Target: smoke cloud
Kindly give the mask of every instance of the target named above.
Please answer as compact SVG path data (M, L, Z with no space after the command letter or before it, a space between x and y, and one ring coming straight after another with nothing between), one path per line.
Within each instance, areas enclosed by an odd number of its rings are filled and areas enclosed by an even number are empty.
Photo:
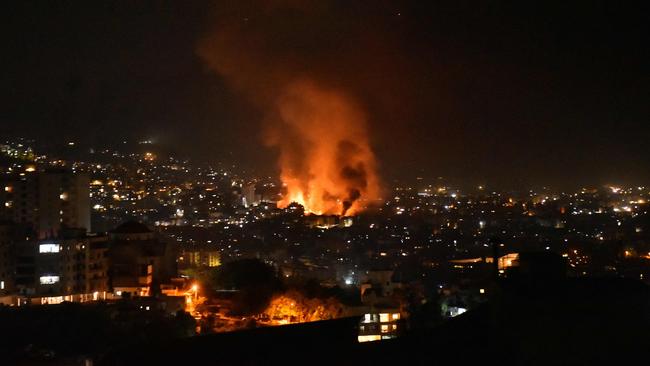
M318 214L351 215L358 213L370 202L378 198L380 191L375 157L371 148L367 127L367 114L349 89L339 82L342 76L334 70L320 67L323 63L314 57L328 57L327 49L335 53L336 42L320 38L318 29L310 29L309 19L320 15L322 5L286 1L267 4L259 10L244 6L220 9L215 26L198 45L198 52L209 68L225 78L234 89L245 95L264 112L264 142L269 146L278 148L280 177L285 189L283 197L277 204L282 208L293 202L303 204L306 212ZM307 33L296 38L295 32Z

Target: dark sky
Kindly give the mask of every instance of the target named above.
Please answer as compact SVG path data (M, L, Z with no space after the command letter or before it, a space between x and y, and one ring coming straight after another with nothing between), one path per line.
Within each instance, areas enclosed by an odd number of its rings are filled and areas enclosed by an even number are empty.
M245 30L240 53L242 62L251 57L264 58L271 65L288 65L286 69L315 74L355 96L368 114L371 139L384 180L421 175L450 177L463 182L511 186L542 184L569 187L582 184L619 183L641 184L650 181L650 18L647 5L629 1L613 2L500 2L452 1L445 4L429 1L308 1L287 0L258 2L146 1L107 2L65 1L4 4L1 17L3 55L0 61L0 133L64 142L71 139L108 144L127 138L152 137L182 153L206 161L231 161L262 172L274 172L274 154L261 141L263 113L242 93L205 65L197 50L199 42L222 24L241 22ZM255 44L259 51L248 54L247 44Z

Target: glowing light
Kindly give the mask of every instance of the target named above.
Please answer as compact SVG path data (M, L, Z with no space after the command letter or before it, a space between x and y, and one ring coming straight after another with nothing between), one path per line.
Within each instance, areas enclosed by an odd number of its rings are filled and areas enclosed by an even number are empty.
M41 276L39 279L40 284L55 284L55 283L59 282L60 278L59 276L47 275L45 276Z
M40 244L39 247L39 253L59 253L62 247L58 244L45 243L47 244Z
M359 335L358 338L358 342L361 343L365 342L376 341L381 340L381 336L379 335Z
M280 147L280 156L281 180L286 191L278 203L278 208L284 208L295 202L303 206L306 213L350 216L364 210L363 201L374 200L379 196L379 183L375 171L375 158L370 146L365 125L367 120L361 110L345 95L336 91L324 89L311 82L303 81L291 84L278 100L276 106L283 124L270 139L269 144ZM291 132L292 136L286 136L287 129Z

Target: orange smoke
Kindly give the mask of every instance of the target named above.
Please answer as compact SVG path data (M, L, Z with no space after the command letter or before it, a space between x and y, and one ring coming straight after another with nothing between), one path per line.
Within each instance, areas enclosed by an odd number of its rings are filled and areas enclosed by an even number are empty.
M353 215L363 210L367 203L378 198L379 188L374 155L370 147L366 126L366 115L347 91L329 85L342 83L332 82L332 72L318 67L319 61L308 46L316 43L311 22L302 19L317 17L324 8L317 6L304 6L303 2L279 1L263 7L222 7L214 29L199 42L197 52L210 68L214 70L239 92L243 92L258 107L265 112L265 143L279 150L280 177L285 189L278 206L282 208L293 202L303 205L306 213L340 215ZM293 22L276 21L284 11L299 12L302 17L293 17ZM302 43L295 45L285 42L298 34ZM255 14L250 20L242 19L241 14Z
M276 102L280 123L272 132L269 144L280 148L280 158L281 180L286 190L277 207L283 208L294 202L301 204L307 213L335 215L354 215L363 209L367 200L377 199L379 192L378 180L375 170L375 159L368 140L364 113L343 93L325 89L310 81L301 80L290 84Z

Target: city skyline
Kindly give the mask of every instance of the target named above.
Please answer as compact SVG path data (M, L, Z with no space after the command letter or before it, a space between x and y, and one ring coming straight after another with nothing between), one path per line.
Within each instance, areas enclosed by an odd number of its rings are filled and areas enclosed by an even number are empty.
M634 3L597 5L547 3L539 5L419 4L415 2L356 3L349 8L340 2L312 3L272 2L265 6L245 2L216 4L197 2L185 6L71 4L15 4L3 15L6 41L13 52L1 69L7 84L0 134L44 139L54 134L62 141L111 146L125 139L151 138L179 153L207 163L226 162L264 174L278 175L277 149L265 145L265 111L226 76L212 71L199 50L202 40L233 22L243 30L232 37L246 36L237 49L240 55L252 54L265 61L253 67L264 75L289 68L351 94L367 116L368 141L376 156L378 173L383 182L421 176L429 179L442 176L472 185L481 183L502 188L518 188L536 185L574 188L582 185L643 184L650 178L645 167L650 162L642 144L648 137L648 54L641 45L647 43L648 23L643 21L643 9Z
M5 49L0 65L0 253L0 365L280 364L287 365L402 365L445 364L560 365L633 364L643 359L650 320L650 160L646 145L650 138L650 10L646 3L582 1L504 2L393 0L298 0L90 1L9 2L0 15L0 39Z

